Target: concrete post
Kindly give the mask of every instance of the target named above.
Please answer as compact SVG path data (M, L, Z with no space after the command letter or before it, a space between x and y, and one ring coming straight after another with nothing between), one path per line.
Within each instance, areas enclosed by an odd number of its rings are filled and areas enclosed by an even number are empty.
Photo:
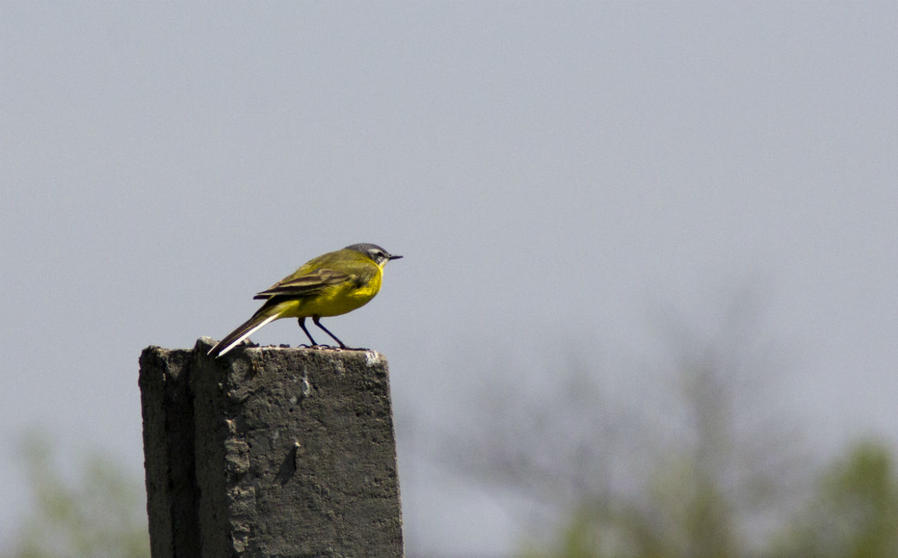
M192 350L145 349L140 356L140 386L152 558L214 558L402 556L401 516L386 358L374 352L265 347L237 348L218 360L206 356L212 340L203 337Z

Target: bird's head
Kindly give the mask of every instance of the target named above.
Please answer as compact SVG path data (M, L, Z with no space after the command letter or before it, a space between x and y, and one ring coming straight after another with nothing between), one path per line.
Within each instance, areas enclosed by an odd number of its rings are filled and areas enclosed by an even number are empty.
M345 249L356 251L364 255L373 261L378 265L383 267L387 261L401 258L404 256L391 254L381 247L377 245L369 243L361 243L348 246Z

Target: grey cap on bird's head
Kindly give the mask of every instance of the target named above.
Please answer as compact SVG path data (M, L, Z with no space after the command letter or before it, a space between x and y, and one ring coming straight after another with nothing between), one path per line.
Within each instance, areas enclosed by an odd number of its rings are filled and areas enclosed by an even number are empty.
M392 255L380 246L369 243L360 243L351 245L345 247L345 249L353 250L363 254L380 265L380 264L389 260L399 259L404 256L398 255Z

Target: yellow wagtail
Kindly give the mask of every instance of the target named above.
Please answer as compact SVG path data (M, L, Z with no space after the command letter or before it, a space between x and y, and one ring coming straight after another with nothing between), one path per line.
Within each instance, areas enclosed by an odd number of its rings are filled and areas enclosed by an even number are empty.
M208 355L219 357L223 355L260 328L277 319L295 317L313 346L317 345L305 325L305 319L311 317L314 323L338 343L340 348L347 349L346 345L319 322L321 317L344 314L362 306L371 300L378 292L382 283L383 268L387 261L403 257L390 254L379 246L367 243L349 245L343 249L321 255L307 262L294 272L253 297L267 300L253 316L210 349Z

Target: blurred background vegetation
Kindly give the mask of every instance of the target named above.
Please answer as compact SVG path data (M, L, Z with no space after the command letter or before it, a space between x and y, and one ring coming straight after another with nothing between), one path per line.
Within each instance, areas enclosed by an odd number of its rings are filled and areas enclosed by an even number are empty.
M144 558L150 556L142 479L130 478L119 463L98 451L91 452L75 463L59 463L60 452L54 451L54 442L48 434L34 430L23 435L19 450L22 465L26 471L31 495L31 510L22 518L11 549L1 554L12 558Z
M657 487L630 500L584 495L580 502L558 515L555 530L538 539L521 541L520 558L743 558L889 558L898 556L898 487L892 451L878 442L862 441L844 450L844 454L812 477L813 490L799 502L787 500L778 504L797 504L794 511L758 540L745 536L746 525L738 522L732 512L745 501L758 501L758 493L727 490L697 464L659 474ZM13 547L2 554L11 558L149 558L149 549L140 479L125 479L117 465L96 454L83 462L75 481L65 482L51 465L53 455L45 437L25 445L22 455L30 474L34 508L20 526ZM779 516L782 508L769 510Z
M562 526L549 541L528 543L520 555L530 558L602 558L606 557L673 558L767 557L788 558L882 558L898 556L898 503L893 457L887 447L873 442L858 442L814 479L814 490L792 515L782 520L769 535L755 540L737 535L746 527L734 521L730 511L739 498L751 499L757 496L751 493L728 493L698 472L681 476L682 485L666 487L681 494L681 498L669 499L654 497L652 510L642 510L628 502L595 502L570 511Z

